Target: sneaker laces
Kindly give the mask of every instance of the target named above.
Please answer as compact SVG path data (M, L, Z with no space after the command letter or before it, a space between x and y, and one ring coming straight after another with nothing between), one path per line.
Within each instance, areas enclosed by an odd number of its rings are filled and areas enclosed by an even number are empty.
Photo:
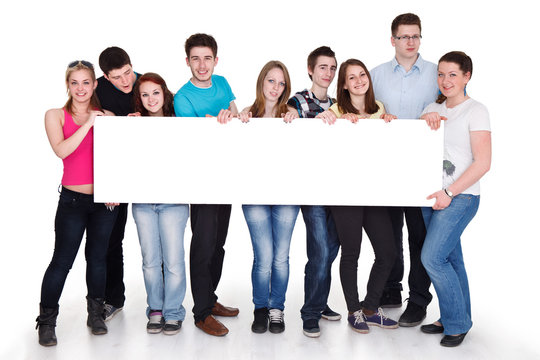
M179 320L168 320L164 323L167 325L167 324L170 325L178 326L179 324Z
M282 311L278 309L271 309L270 308L269 313L270 322L276 323L280 323L283 322L283 311Z
M162 318L162 313L160 312L151 312L149 318L149 323L160 323Z
M353 313L355 320L354 324L356 324L360 323L365 322L364 315L362 311L363 310L358 310Z
M382 321L389 319L384 313L382 308L380 306L378 309L377 315L378 314L381 320L381 324L384 322Z

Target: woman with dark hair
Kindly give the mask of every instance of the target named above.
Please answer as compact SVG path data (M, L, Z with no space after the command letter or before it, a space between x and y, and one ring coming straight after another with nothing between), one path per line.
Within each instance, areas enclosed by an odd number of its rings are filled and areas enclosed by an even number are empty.
M396 118L394 115L386 114L383 104L375 99L371 78L369 72L364 64L360 60L354 59L349 59L340 65L338 76L337 91L337 102L327 110L333 112L337 118L343 118L355 123L360 119L382 119L388 122ZM324 112L315 117L325 120L327 117Z
M349 314L348 321L353 330L362 333L369 333L368 324L391 329L398 328L398 322L386 317L379 305L385 284L393 266L397 253L393 240L392 227L387 207L371 206L330 206L330 211L333 217L341 246L340 275L344 294ZM350 59L340 65L337 88L337 102L328 111L335 113L336 117L347 119L356 124L359 118L382 119L389 121L396 117L385 113L383 104L375 99L368 70L360 60ZM372 267L367 285L367 294L361 303L358 294L357 270L362 238L362 229L365 230L370 240L375 253L375 261ZM317 117L325 119L320 113Z
M146 314L149 319L146 326L147 332L153 334L162 332L167 335L173 335L178 333L185 318L185 309L182 304L185 296L186 288L185 259L183 242L185 229L189 213L189 208L187 204L154 204L134 203L131 208L136 225L142 252L144 281L147 294L147 305ZM162 77L154 73L146 73L139 78L134 87L135 115L166 117L174 116L173 97Z
M93 195L93 126L97 115L115 115L102 109L94 91L97 85L93 65L86 61L74 61L68 65L65 76L66 85L68 90L68 100L63 108L48 110L45 116L45 127L50 144L55 154L63 160L64 169L60 197L55 218L55 240L53 257L44 275L41 291L40 315L36 318L40 345L52 346L57 344L55 329L59 306L59 300L68 274L75 259L85 231L87 238L85 246L85 253L87 265L86 274L87 290L87 307L88 313L87 324L95 335L107 334L107 329L103 317L106 275L106 258L109 238L117 215L116 204L95 203Z
M489 115L485 106L469 97L466 92L466 86L472 75L472 60L465 53L454 51L444 55L438 62L438 83L441 94L436 102L428 105L421 116L433 130L437 130L440 126L441 120L445 120L444 131L443 188L427 197L436 200L432 208L424 207L422 211L427 231L426 237L422 250L421 259L430 277L438 296L440 312L440 319L433 324L421 326L421 331L430 334L445 334L441 341L442 346L459 346L472 326L470 297L468 283L461 246L461 234L477 212L480 198L480 186L479 181L490 168L491 160L491 135Z
M299 209L298 205L242 205L243 212L250 232L254 254L252 273L254 312L254 321L251 328L254 333L264 333L268 328L271 333L279 333L284 331L285 327L283 311L289 275L289 252L292 235ZM261 117L272 118L283 117L286 122L298 117L298 112L286 105L291 89L290 79L287 69L284 64L278 61L270 61L264 66L259 75L256 88L256 99L254 103L239 114L241 121L246 122L252 117Z

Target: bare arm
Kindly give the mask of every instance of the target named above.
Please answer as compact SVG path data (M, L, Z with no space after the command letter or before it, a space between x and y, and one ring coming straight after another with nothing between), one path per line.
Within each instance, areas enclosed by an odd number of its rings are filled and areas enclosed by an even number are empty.
M470 131L471 146L473 155L473 162L465 171L448 189L453 195L457 195L464 191L482 178L482 176L490 170L491 160L491 131ZM442 189L428 196L428 199L436 198L436 203L432 206L436 210L440 210L446 208L452 200Z
M73 135L66 139L64 139L63 129L64 117L62 109L51 109L46 112L45 117L45 126L47 135L52 148L56 155L62 159L64 159L76 150L94 124L95 117L98 113L103 114L100 112L92 111L88 119Z

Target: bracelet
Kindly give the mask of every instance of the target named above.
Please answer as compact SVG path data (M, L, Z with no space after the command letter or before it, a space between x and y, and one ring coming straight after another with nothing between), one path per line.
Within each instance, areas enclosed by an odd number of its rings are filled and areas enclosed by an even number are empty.
M452 199L453 199L454 195L453 194L450 190L447 189L449 188L444 188L444 191L446 195Z

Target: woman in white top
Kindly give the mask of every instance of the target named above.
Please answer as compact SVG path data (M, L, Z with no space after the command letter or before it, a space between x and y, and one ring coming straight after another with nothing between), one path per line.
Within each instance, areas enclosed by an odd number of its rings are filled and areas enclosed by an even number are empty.
M464 266L460 236L477 211L480 198L479 179L490 169L491 159L491 136L489 114L485 106L469 97L465 89L472 75L472 60L464 53L455 51L445 54L440 60L438 66L438 83L441 93L437 102L427 106L421 117L434 131L440 127L441 120L445 120L444 132L443 188L427 197L435 200L433 207L422 209L427 232L421 258L435 288L439 300L440 318L435 323L420 327L425 334L445 333L440 344L444 346L459 346L472 325L470 298L466 271Z

